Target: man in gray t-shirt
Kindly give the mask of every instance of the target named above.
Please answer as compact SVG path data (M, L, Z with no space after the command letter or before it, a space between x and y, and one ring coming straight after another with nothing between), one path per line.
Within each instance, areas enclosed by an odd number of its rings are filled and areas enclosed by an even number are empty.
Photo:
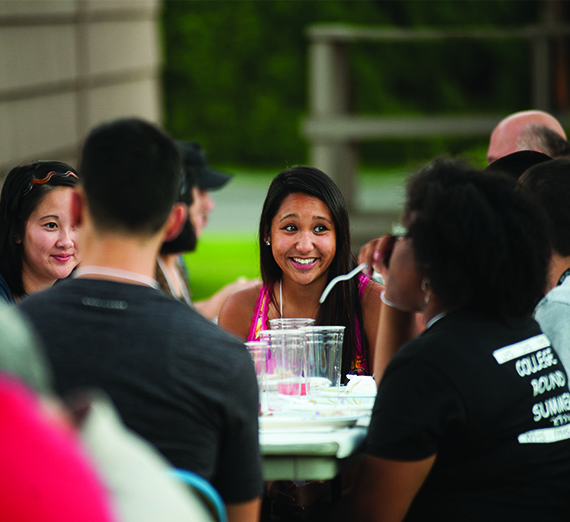
M176 202L180 193L182 168L178 148L164 132L148 123L131 117L104 123L91 131L82 149L80 186L73 198L72 218L78 229L82 262L71 280L24 299L20 306L40 335L53 370L56 390L63 396L83 388L99 387L108 394L126 424L155 445L174 466L196 472L212 482L225 501L229 522L258 519L262 481L258 439L258 390L253 364L243 344L220 330L189 307L162 294L157 288L154 271L160 244L178 233L187 218L185 206Z

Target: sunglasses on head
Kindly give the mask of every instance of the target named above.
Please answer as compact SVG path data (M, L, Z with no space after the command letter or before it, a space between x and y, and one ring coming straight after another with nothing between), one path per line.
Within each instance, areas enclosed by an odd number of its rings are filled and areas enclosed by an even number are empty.
M25 191L24 191L22 195L23 197L30 193L32 189L36 185L40 185L48 183L51 179L55 176L62 178L72 177L78 179L77 175L70 171L63 173L58 172L54 171L50 171L44 178L40 179L32 179L29 184Z

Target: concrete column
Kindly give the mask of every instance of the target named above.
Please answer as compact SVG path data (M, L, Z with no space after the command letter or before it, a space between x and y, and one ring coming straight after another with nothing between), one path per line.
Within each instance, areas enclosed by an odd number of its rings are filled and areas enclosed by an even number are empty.
M350 112L349 75L345 44L326 39L321 39L310 43L309 50L309 101L310 117L317 119L327 119L345 115ZM344 139L327 139L319 138L311 141L310 160L311 164L322 170L330 176L339 187L345 198L349 209L355 208L355 180L358 161L356 145Z

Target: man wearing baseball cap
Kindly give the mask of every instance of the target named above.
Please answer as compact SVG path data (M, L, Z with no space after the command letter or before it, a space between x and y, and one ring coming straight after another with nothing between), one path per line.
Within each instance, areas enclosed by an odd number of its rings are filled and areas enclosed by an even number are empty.
M183 163L184 169L193 173L196 183L193 189L193 194L194 202L191 207L192 220L195 230L198 239L207 223L209 215L216 206L210 194L210 191L219 190L229 182L232 177L210 167L207 162L205 153L201 146L195 142L179 142L178 144L182 151Z
M211 190L218 190L224 186L231 180L231 176L211 168L206 161L206 156L202 147L197 142L177 142L182 158L183 167L191 195L187 202L189 203L189 218L190 222L186 228L193 228L193 238L191 242L189 232L186 239L180 238L173 239L170 243L178 248L171 248L168 243L164 244L159 258L157 270L157 279L162 289L176 298L193 305L200 314L209 319L215 321L221 306L227 297L236 291L258 283L257 279L251 280L241 277L218 290L215 294L208 298L197 302L191 300L187 274L179 254L195 250L197 241L208 221L209 215L215 208L215 204L210 194Z

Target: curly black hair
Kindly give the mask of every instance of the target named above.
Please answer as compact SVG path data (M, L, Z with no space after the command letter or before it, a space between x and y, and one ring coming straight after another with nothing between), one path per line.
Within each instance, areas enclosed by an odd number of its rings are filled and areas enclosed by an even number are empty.
M546 214L549 237L553 250L563 256L570 256L570 208L569 204L570 186L570 159L556 159L534 166L526 171L519 180L520 186L534 199L540 204Z
M472 309L503 317L529 315L544 292L550 251L542 210L526 194L516 190L516 181L504 175L479 171L462 160L438 158L410 178L407 185L407 198L404 211L404 223L408 228L408 235L412 240L416 259L420 272L429 278L432 290L455 308Z

